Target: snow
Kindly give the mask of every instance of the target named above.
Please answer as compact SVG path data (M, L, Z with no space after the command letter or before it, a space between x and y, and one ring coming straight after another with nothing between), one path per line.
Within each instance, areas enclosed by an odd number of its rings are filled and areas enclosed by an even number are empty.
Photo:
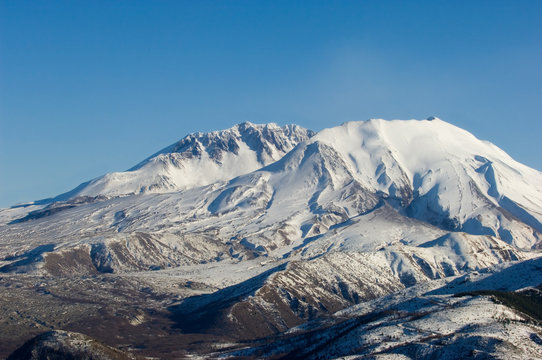
M493 144L479 140L466 131L438 119L430 121L409 120L409 121L375 119L365 122L350 122L334 128L324 130L311 139L310 142L323 142L331 146L341 154L341 158L346 160L350 169L357 179L368 187L385 192L389 192L389 184L394 182L399 189L407 181L419 197L430 196L428 204L448 213L452 217L465 221L477 207L482 205L476 195L470 191L471 183L477 186L486 196L485 198L497 205L503 197L507 197L533 212L533 216L540 221L542 212L542 174L515 161ZM391 181L380 183L375 175L383 164L386 168L386 174ZM486 165L488 169L485 173L476 171ZM437 189L436 193L430 194L432 189Z
M291 296L298 296L300 306L323 303L334 309L351 306L354 293L365 302L334 315L356 317L387 308L391 313L345 334L343 339L326 347L325 357L350 355L367 344L382 358L413 357L409 344L424 343L434 350L433 335L455 344L473 341L473 336L500 339L492 351L496 354L536 355L536 347L527 346L518 353L498 347L524 339L528 331L514 312L485 298L452 298L453 293L483 288L507 288L513 290L542 283L538 273L528 272L537 266L542 228L542 174L515 161L496 146L439 119L424 120L374 120L348 123L316 133L294 126L241 124L230 129L212 133L191 135L148 158L129 171L108 174L84 184L52 202L0 210L0 271L47 275L53 259L59 263L56 270L86 276L84 263L73 265L65 259L76 252L90 264L128 278L141 279L165 293L209 294L247 282L254 287L242 301L256 306L270 318L281 320L281 308L263 295L266 291L287 305ZM513 320L511 327L503 330L497 318ZM317 325L307 323L292 333ZM263 281L252 280L269 271ZM133 323L145 321L135 315ZM232 311L229 320L237 321Z
M299 144L278 161L251 173L203 186L161 194L141 194L79 204L75 207L41 219L0 227L0 235L10 254L19 253L53 241L58 247L99 242L104 238L119 238L118 234L140 232L165 236L174 235L179 239L188 234L213 233L217 238L216 252L228 248L230 239L247 244L272 257L294 256L311 257L330 251L369 251L399 243L414 246L443 236L451 230L460 230L475 235L490 235L521 249L529 249L538 241L536 225L542 211L540 196L541 173L517 163L492 144L480 141L467 132L439 119L427 120L390 121L373 119L365 122L351 122L325 130ZM189 184L193 179L204 182L217 180L218 173L226 179L257 166L257 155L245 141L236 142L237 153L224 151L220 163L210 160L208 151L202 151L200 156L182 159L174 171L184 171L187 176L168 176L169 184L175 189ZM140 164L131 172L110 174L80 192L105 190L105 194L121 194L141 184L126 174L147 174L157 174L161 156L178 156L174 144ZM309 133L298 128L244 124L247 129L272 131L282 142L268 147L277 150L293 147L295 142ZM239 125L228 131L193 135L197 142L242 138ZM5 223L22 217L24 208L1 210L0 217ZM182 146L193 146L192 138L187 137ZM447 221L456 225L451 229L439 221ZM24 211L40 209L36 204ZM510 199L508 203L498 202L504 198ZM525 199L513 204L512 199ZM26 239L23 246L18 239ZM236 167L238 162L247 166Z
M348 359L364 358L389 359L406 359L433 358L446 359L469 358L475 355L501 359L542 358L542 349L537 341L542 328L530 322L525 315L503 305L486 296L453 296L456 292L489 289L513 290L542 283L542 274L539 270L542 258L532 260L498 265L460 277L423 282L405 289L348 308L338 312L324 321L312 321L292 329L283 337L279 336L272 341L268 338L264 346L226 352L220 357L252 356L256 355L263 358L292 353L307 359L327 358ZM454 283L460 284L451 292L447 292ZM486 281L492 278L497 280L492 285ZM467 275L470 281L464 281Z
M99 196L113 197L143 193L160 193L176 191L210 184L220 181L224 181L258 169L281 158L299 142L309 138L314 132L295 125L288 125L281 127L275 124L257 125L249 122L237 125L230 129L203 134L203 133L192 134L158 152L127 171L110 173L82 184L72 191L58 196L55 200L64 200L80 196L94 197Z

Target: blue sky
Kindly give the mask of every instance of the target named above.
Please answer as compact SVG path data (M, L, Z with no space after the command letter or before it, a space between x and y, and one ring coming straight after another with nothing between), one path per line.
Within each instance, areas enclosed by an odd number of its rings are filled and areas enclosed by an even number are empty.
M317 131L346 121L373 118L424 118L433 114L498 145L519 161L542 171L540 136L542 132L542 1L158 1L0 1L0 207L57 195L106 172L125 170L151 154L192 132L223 129L245 121L257 122L296 123Z

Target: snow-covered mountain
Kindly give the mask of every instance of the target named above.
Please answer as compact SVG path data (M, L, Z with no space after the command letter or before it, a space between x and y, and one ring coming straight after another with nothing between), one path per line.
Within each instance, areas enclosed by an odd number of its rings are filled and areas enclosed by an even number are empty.
M96 310L91 306L73 298L72 292L97 298L98 305L115 301L122 310L112 309L96 315L124 329L116 344L143 342L150 352L140 354L174 358L163 343L181 334L200 334L197 341L222 345L194 349L205 357L216 351L219 356L276 356L282 349L292 355L305 343L289 332L307 330L324 340L329 327L322 319L327 316L334 331L360 337L339 325L345 314L362 315L349 307L377 303L383 308L393 306L382 302L396 295L406 302L423 295L422 289L437 289L449 280L491 268L501 271L507 263L524 263L537 260L542 242L542 173L517 162L498 147L435 117L425 120L374 120L347 123L315 133L297 126L241 124L224 131L190 135L145 160L128 171L109 174L90 181L49 201L0 210L0 272L9 284L19 284L12 291L24 300L37 285L32 279L43 281L37 302L51 310L42 313L43 306L30 314L49 327L57 307L65 306L66 299L81 305L74 311L82 322L58 329L80 332L103 341L99 331L81 324ZM240 353L239 341L277 335L275 345ZM524 286L538 286L542 281L542 274L534 274ZM159 338L141 334L139 325L160 333ZM18 333L28 333L26 322L20 320ZM234 346L235 351L218 351L217 346ZM186 337L185 351L190 352L192 337ZM362 355L372 355L372 346Z
M473 234L496 236L520 248L528 249L539 244L542 228L542 173L518 163L493 144L479 140L469 133L439 119L419 121L396 121L372 120L365 122L350 122L334 128L324 130L298 146L294 150L277 162L256 172L234 179L211 203L209 210L214 213L221 213L251 204L252 208L258 207L267 214L260 223L271 225L290 211L290 218L299 217L300 227L312 234L318 234L330 227L373 209L385 201L407 216L422 220L446 230L463 231Z
M230 129L208 133L199 133L188 135L176 143L164 148L127 171L110 173L82 184L70 191L55 198L54 200L65 200L79 196L96 197L109 197L145 193L160 193L181 190L225 180L253 171L279 159L299 143L313 136L314 132L295 125L279 126L273 123L262 125L245 122Z

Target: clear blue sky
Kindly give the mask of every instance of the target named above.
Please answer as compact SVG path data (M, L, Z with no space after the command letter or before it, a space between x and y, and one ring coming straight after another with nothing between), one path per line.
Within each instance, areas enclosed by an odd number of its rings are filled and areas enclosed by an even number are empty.
M0 207L57 195L106 172L125 170L151 154L191 132L224 129L242 121L296 123L317 130L347 121L373 118L423 118L434 114L500 146L518 160L542 171L541 149L542 121L542 1L197 1L0 1Z

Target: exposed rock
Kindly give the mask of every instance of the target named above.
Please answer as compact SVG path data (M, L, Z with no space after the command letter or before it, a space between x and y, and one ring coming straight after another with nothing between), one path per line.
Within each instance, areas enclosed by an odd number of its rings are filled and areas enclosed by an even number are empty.
M7 360L41 360L45 359L52 360L121 360L136 359L133 355L105 345L94 339L79 333L57 330L44 333L33 338L12 353Z

